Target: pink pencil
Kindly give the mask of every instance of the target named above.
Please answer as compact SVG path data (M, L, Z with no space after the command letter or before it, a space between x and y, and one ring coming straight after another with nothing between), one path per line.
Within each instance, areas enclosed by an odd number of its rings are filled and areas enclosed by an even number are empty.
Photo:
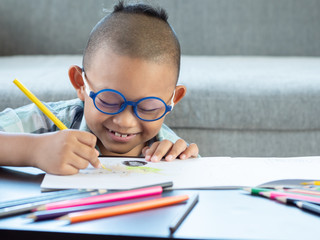
M267 197L271 199L275 199L277 197L283 197L295 199L300 200L308 201L319 202L320 204L320 198L318 197L302 195L298 194L294 194L285 192L277 192L273 191L271 192L260 192L259 194L263 196Z
M320 192L319 191L315 191L300 189L288 189L284 191L292 193L298 193L312 195L316 195L320 196Z
M135 198L148 196L162 193L163 189L161 186L156 186L152 187L144 188L139 189L124 191L107 194L100 195L78 199L66 200L58 202L49 203L45 205L39 206L39 207L35 209L35 211L50 210L63 208L81 206L93 204L104 203L125 200Z

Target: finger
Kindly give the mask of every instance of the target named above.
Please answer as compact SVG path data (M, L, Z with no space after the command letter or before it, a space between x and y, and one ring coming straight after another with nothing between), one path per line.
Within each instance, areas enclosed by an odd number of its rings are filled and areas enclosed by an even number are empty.
M175 159L176 159L177 156L184 152L187 148L187 143L182 139L180 139L176 141L176 142L172 147L170 151L168 152L166 157L165 158L166 161L171 161Z
M95 148L91 147L88 146L81 143L79 143L77 148L76 149L75 154L80 158L90 163L93 167L98 168L100 168L100 162L98 158L99 154L99 153Z
M76 143L75 154L89 162L92 166L96 168L100 168L101 164L98 158L99 154L99 152L95 149L96 143L96 136L88 132L79 131L75 131L76 138L77 142Z
M89 161L81 157L80 157L76 154L74 154L73 158L71 158L69 165L70 165L79 170L80 169L84 169L88 167L89 163Z
M146 161L150 161L151 159L151 157L160 143L159 141L152 144L152 145L145 150L145 159Z
M149 146L145 146L142 150L141 152L143 156L146 156L146 152L150 147Z
M185 151L180 154L179 158L182 160L187 159L191 157L198 157L199 151L197 144L192 143L192 144L189 145Z
M69 154L68 159L68 161L66 161L61 164L60 164L57 166L49 168L46 172L57 175L71 175L75 174L79 172L79 168L73 165L73 162L76 162L75 157L77 158L76 155L72 154Z
M170 141L168 140L164 140L159 143L159 144L152 155L151 160L151 162L159 162L171 149L173 145L174 144Z
M74 135L78 140L79 141L84 144L91 147L95 147L96 146L97 138L96 136L89 132L74 130L69 130L72 131Z

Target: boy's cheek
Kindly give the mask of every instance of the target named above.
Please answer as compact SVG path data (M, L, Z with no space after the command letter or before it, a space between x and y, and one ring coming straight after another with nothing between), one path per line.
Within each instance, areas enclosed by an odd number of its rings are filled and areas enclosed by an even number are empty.
M146 140L145 142L150 140L156 136L159 132L163 123L163 119L160 119L160 120L152 122L146 122L146 124L144 124L143 133L144 137L145 135Z
M84 117L88 127L97 136L96 131L101 128L102 130L104 118L108 115L103 114L98 111L97 111L89 106L85 106L84 113Z

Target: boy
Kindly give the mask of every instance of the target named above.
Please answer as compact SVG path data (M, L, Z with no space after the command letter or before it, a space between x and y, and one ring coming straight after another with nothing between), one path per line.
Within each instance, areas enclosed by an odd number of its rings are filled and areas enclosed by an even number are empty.
M70 129L78 129L59 131L33 104L16 110L7 109L0 114L0 165L35 166L49 173L66 175L76 173L90 164L98 168L100 164L97 157L99 153L106 156L131 156L135 157L144 155L146 160L156 162L164 158L169 162L177 157L184 159L198 156L198 147L194 144L187 145L183 140L178 138L170 129L163 124L164 118L184 96L187 89L183 86L176 86L179 73L180 61L180 46L174 32L168 23L165 11L142 4L124 6L123 2L119 2L112 13L101 20L91 32L83 57L83 67L71 66L69 70L69 78L77 93L79 99L47 104L62 122ZM43 134L25 134L27 133L45 133ZM19 133L4 133L8 131Z

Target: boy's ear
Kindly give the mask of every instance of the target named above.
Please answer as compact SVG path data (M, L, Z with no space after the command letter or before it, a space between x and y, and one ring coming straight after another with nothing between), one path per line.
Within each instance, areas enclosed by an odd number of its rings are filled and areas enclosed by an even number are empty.
M78 66L74 65L70 67L68 72L69 78L71 83L75 89L77 93L78 98L84 101L85 97L84 96L85 92L84 91L84 83L82 77L82 69Z
M183 85L178 85L177 87L176 85L175 92L175 96L173 100L175 106L185 95L186 93L186 87Z

